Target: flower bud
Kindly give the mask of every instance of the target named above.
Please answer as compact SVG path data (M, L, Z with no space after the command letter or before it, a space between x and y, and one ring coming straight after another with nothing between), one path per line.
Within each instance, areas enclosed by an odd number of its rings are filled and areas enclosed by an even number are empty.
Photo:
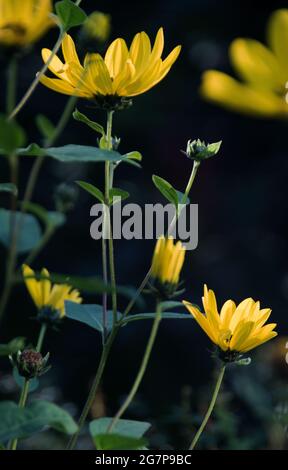
M216 142L217 143L206 144L205 141L201 141L200 139L195 139L197 140L188 140L185 155L186 153L187 157L200 162L207 159L212 157L218 153L222 143L222 141Z
M83 26L83 32L88 38L95 39L101 42L105 42L109 38L111 30L111 16L102 12L96 11L92 12L84 23Z
M44 358L41 353L31 349L27 349L22 352L18 351L15 365L17 367L19 375L27 379L31 379L41 375L45 373L49 369L46 367L49 357L49 352Z

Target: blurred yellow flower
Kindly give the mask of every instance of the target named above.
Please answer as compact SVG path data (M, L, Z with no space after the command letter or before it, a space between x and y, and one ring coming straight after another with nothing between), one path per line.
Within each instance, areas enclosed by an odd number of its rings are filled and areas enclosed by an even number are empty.
M157 280L162 284L168 284L172 285L177 286L184 261L186 252L185 248L179 240L175 245L172 237L166 238L162 235L158 240L156 244L153 256L151 268L151 277Z
M31 44L37 41L53 24L52 20L49 16L52 11L52 0L0 0L0 44L7 46L23 47Z
M271 313L271 309L267 308L261 310L259 301L255 302L251 297L244 300L236 307L235 303L231 300L226 300L219 315L218 311L217 304L214 292L204 285L204 296L202 299L205 314L203 314L194 306L186 301L182 302L214 344L215 343L225 354L226 360L234 360L236 353L244 353L274 338L277 334L273 329L277 326L275 323L265 324L269 318Z
M103 60L102 55L95 53L86 53L83 67L80 62L71 36L66 35L61 46L65 63L55 56L48 69L58 78L41 77L41 82L49 88L55 91L68 95L73 95L89 99L100 97L132 97L145 92L157 84L164 78L179 55L181 46L175 47L165 60L161 59L164 46L163 28L160 28L157 34L154 46L151 51L150 39L144 31L135 35L129 50L124 40L120 38L113 41L109 47ZM42 49L42 58L46 64L51 53L49 49Z
M41 278L37 280L34 272L28 265L23 265L22 270L25 283L29 293L37 308L44 315L40 315L42 319L46 317L48 321L50 316L53 319L61 318L65 316L65 301L67 300L72 301L80 304L82 301L78 290L74 289L68 284L51 284L49 272L44 267L41 272Z
M91 13L84 23L83 28L84 32L88 37L104 42L108 39L111 31L111 15L107 14L97 11Z
M269 48L254 39L238 38L231 43L230 50L230 60L241 82L226 74L215 70L210 70L204 73L201 88L201 94L208 100L229 109L247 114L266 117L288 117L288 101L287 97L288 79L288 9L282 9L274 12L269 19L267 31Z

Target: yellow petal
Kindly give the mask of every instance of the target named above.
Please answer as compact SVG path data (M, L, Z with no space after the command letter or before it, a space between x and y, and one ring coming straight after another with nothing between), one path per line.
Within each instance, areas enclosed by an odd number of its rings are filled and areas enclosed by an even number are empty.
M41 308L43 306L42 301L42 297L41 293L40 284L35 278L35 272L27 265L23 265L22 268L23 275L25 284L31 297L35 304L37 308Z
M88 78L90 78L90 81L94 87L94 94L99 93L103 95L108 95L112 94L112 83L106 64L103 59L99 54L87 54L85 58L85 67L88 71Z
M231 300L227 300L223 305L221 309L220 316L221 326L224 330L229 329L230 325L230 322L234 313L236 309L236 307L235 303Z
M150 40L147 34L143 31L137 34L136 34L134 38L130 47L129 53L129 57L130 57L135 67L137 74L142 73L143 69L149 65L149 60L151 52L151 45Z
M235 329L234 334L232 334L232 337L230 343L230 349L233 350L241 352L244 343L250 335L252 331L254 326L254 322L247 322L243 321L239 323Z
M71 85L67 82L60 79L52 79L45 76L41 76L40 82L48 88L57 92L67 95L83 97L87 97L87 93L84 93L78 89L77 90Z
M50 294L51 288L51 282L49 278L50 276L48 271L46 270L48 269L43 268L41 272L41 276L42 278L40 281L40 286L42 299L41 301L43 306L46 305L48 305L49 301Z
M110 77L114 79L122 70L128 58L128 49L126 43L122 38L118 38L112 42L107 51L105 55L105 63L108 69Z
M239 38L233 41L230 47L230 56L232 64L241 78L260 88L275 90L283 93L285 89L285 84L287 80L287 77L273 53L266 47L256 40Z
M288 9L281 9L275 11L271 16L269 20L268 27L268 39L272 49L276 55L280 63L287 75L288 75L288 59L287 55L288 35Z
M182 302L195 319L199 325L207 335L210 339L210 340L216 344L218 344L218 334L219 334L218 330L216 331L213 330L207 319L200 311L187 301Z
M257 116L268 117L280 117L287 114L288 108L284 98L278 96L274 93L262 90L257 90L247 85L242 84L225 73L211 70L204 73L202 77L202 82L200 90L203 97L211 101L228 109Z
M48 68L51 72L59 78L69 81L69 79L66 72L67 68L63 62L57 57L59 56L54 56ZM46 64L50 57L52 53L52 51L48 49L44 48L41 52L44 63Z
M75 63L79 66L81 66L78 56L73 39L72 38L69 34L65 34L62 44L62 50L64 58L66 63L71 62Z

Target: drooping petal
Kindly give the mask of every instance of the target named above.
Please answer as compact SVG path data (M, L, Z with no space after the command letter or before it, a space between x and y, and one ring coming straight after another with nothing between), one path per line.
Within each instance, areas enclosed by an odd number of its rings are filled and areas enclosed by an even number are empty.
M277 58L287 75L288 75L288 59L287 55L288 37L288 9L281 9L275 11L271 16L269 20L268 27L268 40L271 47Z
M213 330L207 319L200 311L187 301L183 301L183 303L188 310L193 316L199 325L207 335L210 339L210 340L216 344L217 344L218 336L219 331L213 331Z
M203 97L210 101L226 108L246 114L265 117L281 117L287 115L288 111L288 106L284 99L274 93L265 90L259 90L247 85L243 84L226 74L218 71L211 70L204 73L202 77L202 82L200 90Z
M287 79L287 77L276 58L276 56L266 47L256 40L239 38L233 41L230 47L230 58L234 67L241 78L254 85L259 89L264 88L262 89L274 90L283 93Z

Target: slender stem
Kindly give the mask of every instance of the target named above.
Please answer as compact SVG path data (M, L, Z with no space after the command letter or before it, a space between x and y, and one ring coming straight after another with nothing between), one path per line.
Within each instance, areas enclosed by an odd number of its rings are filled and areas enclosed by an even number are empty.
M63 38L65 33L61 29L59 35L59 36L55 44L47 61L43 66L39 72L37 73L35 78L26 92L18 104L10 114L9 117L9 121L16 117L28 101L38 85L42 76L46 73L54 57L57 53L60 48Z
M124 312L124 317L130 312L141 293L147 284L149 280L151 272L151 267L150 267L135 294L128 304ZM185 204L187 200L200 165L200 162L194 161L191 173L180 204ZM172 228L177 221L180 215L179 211L177 211L168 229L167 234L171 233Z
M110 210L107 223L108 225L108 233L109 239L108 243L109 257L109 263L110 273L112 292L112 303L113 319L115 325L117 321L117 296L116 279L114 257L113 235L112 232L111 227ZM105 199L106 205L110 206L109 198L109 194L111 187L112 177L111 179L111 174L113 170L110 166L110 162L105 162ZM108 111L107 116L107 128L106 135L108 150L112 150L112 131L113 111Z
M149 338L140 367L134 382L128 395L126 399L113 419L108 427L107 432L111 432L123 415L133 400L137 392L142 381L144 375L146 371L147 367L151 354L156 338L159 326L161 319L161 306L160 302L157 302L156 313Z
M18 408L25 408L26 403L28 395L29 390L29 386L30 382L29 379L25 379L23 387L21 393L18 406L20 407ZM13 439L9 447L10 450L17 450L18 440L18 438L14 438L16 439Z
M23 262L23 264L32 265L35 260L43 249L48 243L54 234L55 232L55 226L51 227L52 226L48 226L44 232L42 237L38 244L35 246Z
M75 446L88 414L93 403L95 399L95 396L103 374L107 361L112 345L120 327L119 326L114 327L105 344L103 348L98 368L91 388L86 402L78 422L78 430L71 438L68 444L67 449L72 450Z
M107 254L106 239L103 235L102 238L102 262L103 280L104 284L107 284L108 280L107 259ZM106 340L107 334L107 292L103 292L102 302L103 308L103 347L104 345Z
M38 85L42 77L48 69L54 57L60 49L62 42L66 33L61 27L60 31L59 36L55 44L47 61L38 73L23 97L18 104L10 114L9 116L9 120L13 119L18 114L28 101ZM75 3L78 7L82 0L76 0Z
M41 352L41 351L43 344L44 339L47 331L47 325L43 323L41 326L40 332L39 335L37 342L36 349L37 352Z
M207 423L211 415L215 405L220 389L224 375L226 367L227 366L223 365L220 370L220 371L216 384L210 404L204 418L200 427L192 441L190 446L189 449L193 451L195 447Z

